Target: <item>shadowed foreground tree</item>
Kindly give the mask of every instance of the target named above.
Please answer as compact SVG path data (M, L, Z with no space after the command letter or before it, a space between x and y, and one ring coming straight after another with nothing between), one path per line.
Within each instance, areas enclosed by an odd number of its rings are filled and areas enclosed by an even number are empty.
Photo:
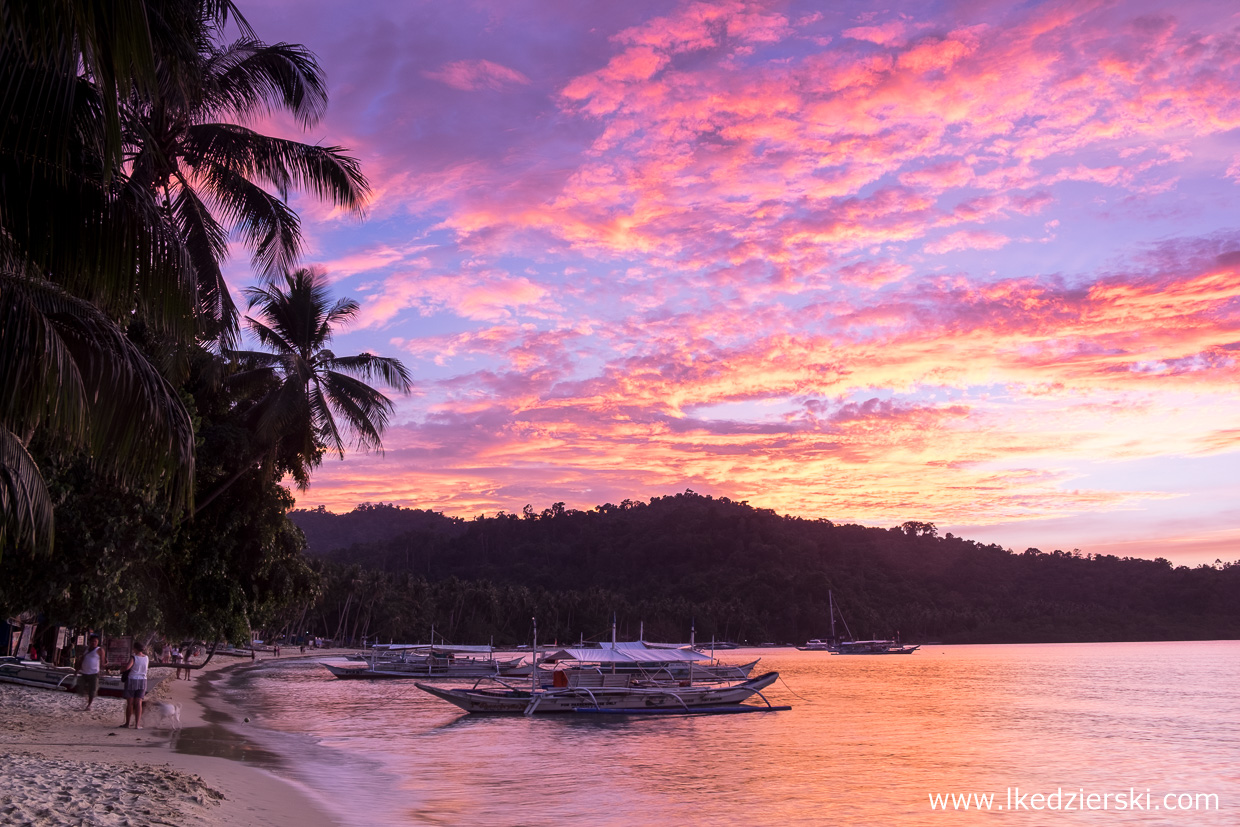
M293 188L308 190L337 205L360 213L368 189L356 163L339 149L268 137L240 125L253 116L285 110L307 127L316 122L326 103L324 75L311 54L296 44L262 44L229 0L166 0L158 4L129 0L100 4L83 0L50 0L6 5L0 20L0 212L0 549L52 547L52 503L30 445L36 435L48 437L45 451L68 458L82 451L119 486L166 496L169 507L181 513L193 503L194 453L188 415L175 390L199 341L233 341L237 315L219 272L229 231L246 240L261 271L283 270L295 259L301 242L297 216L280 200ZM136 319L149 329L145 353L128 344L125 329ZM226 24L240 28L242 38L223 46Z
M261 135L242 123L280 110L310 127L326 107L325 78L314 57L300 45L261 43L230 0L48 0L4 4L0 21L0 324L0 612L42 611L51 622L239 637L292 598L304 605L318 581L301 557L302 537L285 517L292 498L278 483L286 472L304 486L324 447L341 449L337 431L312 402L310 447L296 420L273 414L285 376L277 366L249 359L241 375L223 349L234 341L238 322L219 269L230 233L248 245L263 276L291 267L300 249L300 222L283 199L296 188L360 214L368 189L355 161L340 150ZM343 410L344 428L361 428L360 444L375 448L391 408L386 398L352 378L389 375L397 388L409 388L403 366L363 356L338 361L316 356L321 381L313 390ZM233 474L239 482L220 498L214 513L183 520L197 493ZM53 535L53 519L65 521L65 537ZM352 315L340 306L335 321ZM229 25L241 38L227 41Z

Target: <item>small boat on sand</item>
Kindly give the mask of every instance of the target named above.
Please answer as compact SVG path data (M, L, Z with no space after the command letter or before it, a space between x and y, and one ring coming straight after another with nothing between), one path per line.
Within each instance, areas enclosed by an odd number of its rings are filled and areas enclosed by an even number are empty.
M70 667L59 667L39 661L28 661L15 658L0 659L0 682L42 688L72 691L77 689L78 677L74 669ZM119 677L105 675L101 675L97 695L105 697L123 698L123 685Z

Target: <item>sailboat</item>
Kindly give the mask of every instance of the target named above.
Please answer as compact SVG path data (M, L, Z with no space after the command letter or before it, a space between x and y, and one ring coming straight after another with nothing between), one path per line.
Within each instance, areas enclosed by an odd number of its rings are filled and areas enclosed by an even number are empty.
M833 593L829 590L829 606L831 622L831 636L827 639L811 639L803 646L798 646L797 649L803 651L826 651L833 654L848 655L885 655L910 654L920 648L920 645L905 645L898 639L854 640L841 613L840 618L848 635L846 639L837 639L835 623L836 611L833 600Z

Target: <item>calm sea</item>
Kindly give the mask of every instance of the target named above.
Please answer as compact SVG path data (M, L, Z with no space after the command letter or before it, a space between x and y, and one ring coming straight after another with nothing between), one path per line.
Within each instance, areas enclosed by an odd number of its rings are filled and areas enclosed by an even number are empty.
M928 647L908 657L852 657L782 649L740 650L724 653L730 663L762 658L757 671L779 670L784 680L766 692L773 703L792 705L792 711L750 715L596 720L585 716L473 717L420 692L408 681L338 681L314 662L264 662L216 681L215 688L254 720L242 726L251 752L279 762L279 771L314 789L344 823L354 825L885 825L1031 824L1152 825L1240 824L1240 642L1151 643ZM991 796L989 808L979 811L976 797L963 809L959 796ZM936 808L930 797L947 796Z

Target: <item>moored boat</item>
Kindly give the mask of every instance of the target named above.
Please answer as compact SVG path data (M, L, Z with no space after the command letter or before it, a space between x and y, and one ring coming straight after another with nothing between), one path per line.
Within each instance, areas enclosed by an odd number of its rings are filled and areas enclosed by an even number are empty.
M824 639L811 639L805 645L796 647L801 651L826 651L833 654L862 655L881 655L910 654L920 648L920 645L904 645L897 639L853 640L841 612L840 619L850 636L842 640L836 636L835 623L837 610L833 600L833 593L829 590L829 608L831 627L831 637Z
M408 644L382 644L373 646L369 660L359 662L351 660L344 663L319 662L335 676L342 679L380 679L479 678L497 676L503 671L519 666L521 658L495 659L491 647L473 646L431 646Z
M920 648L920 645L905 645L895 640L849 640L840 642L834 654L847 655L887 655L910 654Z
M770 672L745 681L728 684L714 683L682 686L680 682L639 681L628 675L603 675L599 686L576 685L534 689L522 689L510 686L495 688L447 688L421 683L415 684L419 689L472 713L509 714L534 714L606 711L616 714L639 714L657 710L688 712L701 711L744 711L736 708L753 699L762 700L766 706L753 709L787 709L772 706L760 692L778 680L778 673Z

